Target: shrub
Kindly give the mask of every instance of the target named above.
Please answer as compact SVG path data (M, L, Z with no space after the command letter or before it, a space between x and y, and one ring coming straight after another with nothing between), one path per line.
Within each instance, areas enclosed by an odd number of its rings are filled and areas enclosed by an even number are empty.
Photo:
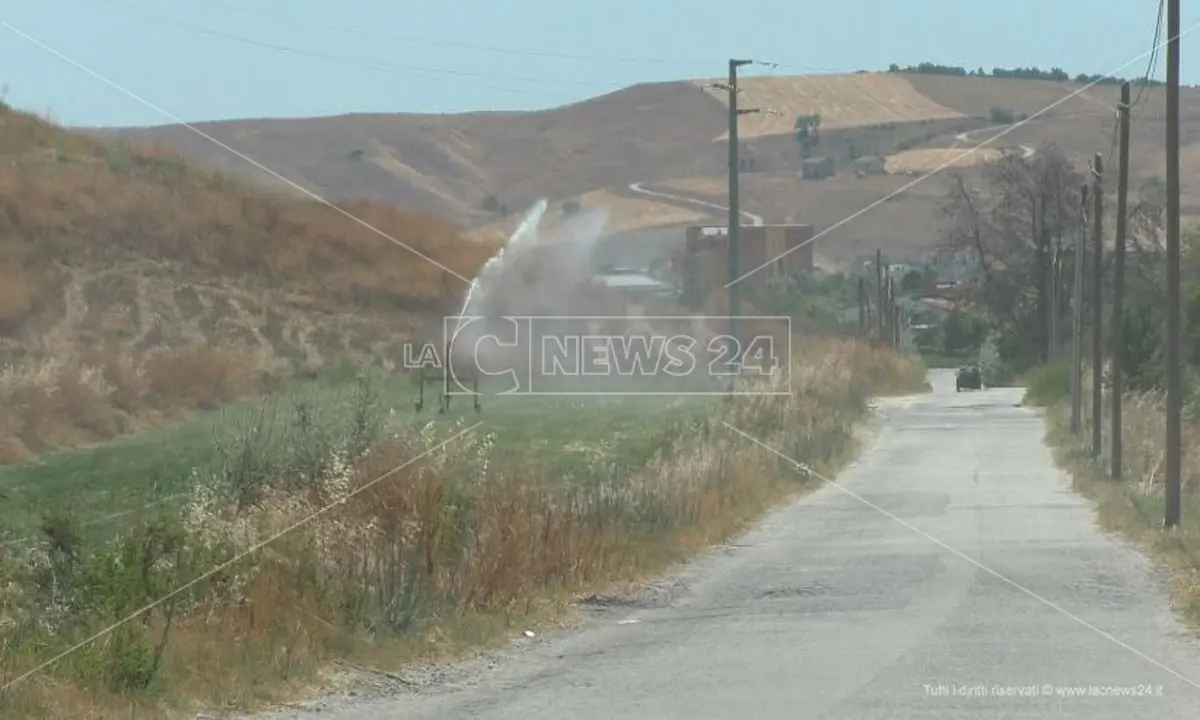
M1021 119L1018 113L1006 108L998 107L992 107L989 112L989 119L992 123L997 125L1014 123Z
M1026 387L1024 402L1033 405L1044 407L1049 407L1070 398L1071 371L1070 364L1064 360L1055 363L1037 367L1028 372L1025 377Z

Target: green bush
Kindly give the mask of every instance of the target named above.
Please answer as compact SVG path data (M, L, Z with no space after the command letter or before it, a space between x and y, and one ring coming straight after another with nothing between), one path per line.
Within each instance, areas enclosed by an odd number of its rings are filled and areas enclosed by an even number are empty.
M1000 107L992 107L989 112L989 118L991 122L998 125L1003 124L1011 124L1017 122L1020 118L1019 114L1009 109Z
M1064 361L1051 364L1037 367L1026 374L1026 392L1024 398L1024 402L1031 405L1046 407L1053 406L1070 398L1070 364Z

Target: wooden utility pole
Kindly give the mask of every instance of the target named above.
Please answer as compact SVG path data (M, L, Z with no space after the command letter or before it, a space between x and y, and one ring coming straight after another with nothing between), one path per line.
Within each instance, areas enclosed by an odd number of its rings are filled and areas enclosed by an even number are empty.
M878 339L881 343L884 339L885 319L885 313L884 309L886 304L882 256L882 250L877 248L876 257L876 290L877 300L876 305L877 309L876 328Z
M1130 138L1130 82L1124 82L1120 92L1119 119L1120 123L1117 213L1114 255L1114 285L1110 335L1111 339L1110 361L1111 365L1111 477L1119 480L1122 476L1123 464L1122 399L1123 389L1122 364L1125 347L1123 328L1123 301L1127 224L1127 197L1128 193Z
M858 282L857 298L858 312L858 329L859 335L865 338L867 334L866 301L865 279L859 275Z
M901 346L902 332L901 334L902 323L904 316L904 312L897 298L895 306L894 323L893 322L894 334L894 340L893 344L894 348L898 350Z
M1059 245L1057 239L1051 242L1050 251L1050 271L1048 275L1048 290L1047 294L1049 302L1049 346L1047 355L1050 363L1058 362L1059 354L1060 332L1059 310L1060 292L1060 254Z
M741 224L739 174L740 169L738 119L742 113L738 106L737 72L739 67L750 64L750 60L730 59L728 67L728 104L729 108L728 127L729 143L728 156L728 267L731 283L728 288L730 335L733 339L734 353L732 360L740 375L742 346L740 332L740 289L737 282L740 278L740 259L741 255L740 228Z
M888 300L888 335L887 339L889 344L894 347L895 343L897 319L897 305L895 284L894 279L889 271L887 280Z
M1180 216L1179 137L1180 32L1180 0L1167 0L1167 27L1166 144L1167 166L1166 170L1167 288L1165 373L1166 381L1166 454L1164 525L1170 529L1179 525L1181 511L1181 393L1180 342L1181 322L1180 291Z
M1071 419L1070 424L1072 435L1078 439L1081 429L1083 334L1083 306L1084 256L1086 245L1087 224L1088 186L1085 181L1081 188L1081 219L1079 231L1076 237L1075 244L1072 319Z
M1092 442L1091 454L1093 458L1099 458L1101 453L1103 416L1102 411L1102 366L1103 362L1102 329L1102 320L1103 266L1102 262L1103 162L1101 154L1097 152L1093 165L1093 248L1092 329Z
M887 280L888 312L888 328L887 339L889 346L894 348L896 344L898 317L898 309L896 297L894 279L890 274Z

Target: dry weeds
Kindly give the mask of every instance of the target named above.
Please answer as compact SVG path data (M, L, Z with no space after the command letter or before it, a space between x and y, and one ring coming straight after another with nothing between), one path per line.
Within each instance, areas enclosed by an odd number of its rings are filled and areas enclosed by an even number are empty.
M212 409L251 396L258 387L259 368L240 355L223 349L203 346L156 352L133 358L116 352L89 352L84 359L67 361L52 359L37 363L0 368L0 465L26 462L42 452L57 448L94 444L151 424L178 418L191 411Z
M1050 439L1058 449L1060 459L1073 474L1076 487L1095 502L1101 526L1108 531L1119 533L1136 541L1169 567L1172 573L1175 607L1185 621L1200 633L1200 493L1195 485L1200 473L1200 430L1191 407L1186 407L1183 431L1182 501L1182 524L1173 531L1163 531L1165 452L1165 403L1161 392L1128 395L1123 404L1123 480L1115 482L1109 478L1109 459L1111 455L1110 400L1106 393L1104 401L1101 462L1090 459L1091 413L1084 403L1082 441L1073 440L1069 432L1069 406L1061 404L1049 408ZM1085 388L1084 397L1090 399L1090 391ZM1091 383L1085 372L1085 384Z

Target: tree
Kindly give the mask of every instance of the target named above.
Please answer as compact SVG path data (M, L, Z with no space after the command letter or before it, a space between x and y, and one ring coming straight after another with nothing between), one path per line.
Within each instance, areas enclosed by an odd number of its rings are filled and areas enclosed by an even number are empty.
M900 291L909 294L919 292L924 288L925 274L923 270L913 270L904 274L900 282Z
M956 309L948 314L939 326L934 341L936 350L946 356L958 356L977 353L983 344L988 333L987 323L980 317Z
M939 274L937 268L931 265L924 267L922 282L922 288L927 291L932 291L936 290L939 278Z
M562 210L565 215L573 215L578 213L581 208L579 201L575 199L569 199L564 202L562 206Z
M1053 246L1070 247L1081 222L1079 189L1085 180L1064 154L1053 145L1046 145L1029 158L1016 151L1005 151L997 162L988 166L977 185L960 173L954 174L943 211L948 222L944 228L943 243L946 249L969 252L979 265L980 279L972 291L972 302L990 317L999 334L998 345L1003 361L1026 367L1046 360L1049 353L1051 314L1050 275ZM1070 273L1066 273L1059 289L1069 298Z
M500 211L500 205L499 201L495 195L487 195L482 201L481 206L484 211L494 213Z
M1165 279L1166 266L1162 245L1165 222L1165 196L1162 184L1155 178L1142 185L1138 200L1129 210L1129 235L1123 331L1124 343L1120 350L1128 388L1134 392L1164 387L1164 367L1163 300L1166 296ZM1181 276L1184 325L1182 329L1181 355L1185 364L1194 368L1200 365L1200 235L1189 231L1182 239Z
M820 114L811 115L798 116L794 125L798 142L801 146L801 157L808 158L813 150L819 143Z

